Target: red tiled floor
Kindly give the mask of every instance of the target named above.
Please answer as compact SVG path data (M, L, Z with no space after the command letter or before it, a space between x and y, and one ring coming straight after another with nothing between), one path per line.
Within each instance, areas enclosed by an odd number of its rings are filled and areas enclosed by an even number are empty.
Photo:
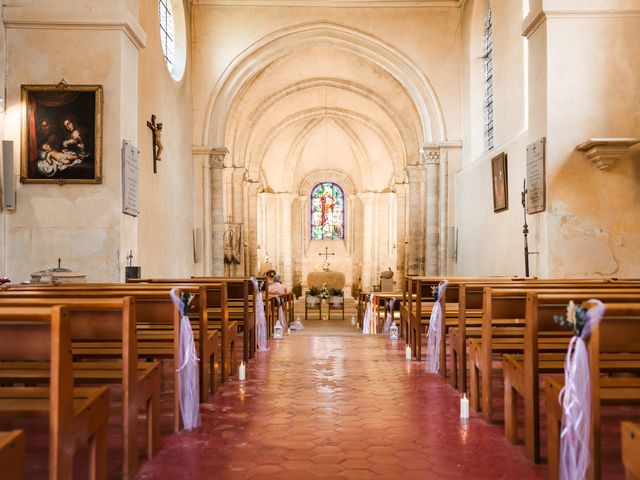
M424 372L424 363L404 361L404 342L395 344L382 337L318 337L293 335L274 344L270 353L260 353L247 367L247 381L242 383L234 380L223 386L203 409L202 426L195 431L167 437L159 455L142 466L137 479L195 478L200 479L293 479L310 480L316 478L357 479L443 479L466 478L519 479L546 478L546 465L533 465L525 459L522 448L511 445L504 439L501 426L487 425L479 417L462 424L458 416L459 396L445 381Z

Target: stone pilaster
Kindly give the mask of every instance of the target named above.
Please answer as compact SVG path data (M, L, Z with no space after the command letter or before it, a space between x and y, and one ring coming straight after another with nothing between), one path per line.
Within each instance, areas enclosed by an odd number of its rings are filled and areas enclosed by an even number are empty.
M210 233L211 257L211 271L213 276L222 276L224 273L224 261L223 240L225 229L225 225L223 205L224 193L224 178L223 171L225 158L229 152L225 147L212 149L209 155L211 199L211 229Z
M425 231L426 235L425 250L425 275L438 275L440 272L440 150L437 146L425 145L422 150L426 173L426 202Z
M245 210L244 212L245 224L245 240L247 247L245 250L245 275L254 275L258 273L259 262L257 249L258 241L258 204L259 182L248 178L244 180Z
M373 277L376 267L374 263L375 231L375 206L377 197L377 193L368 192L358 194L363 206L363 241L362 264L362 285L364 289L369 289L375 283Z
M424 275L425 249L425 167L422 165L410 165L406 167L409 186L406 198L406 211L408 216L407 227L406 245L407 249L407 256L406 275Z
M281 257L280 262L282 266L283 282L293 287L293 272L294 268L293 249L292 213L292 203L298 196L292 193L283 193L279 195L279 200L281 216L280 231L280 238L282 246L281 251Z

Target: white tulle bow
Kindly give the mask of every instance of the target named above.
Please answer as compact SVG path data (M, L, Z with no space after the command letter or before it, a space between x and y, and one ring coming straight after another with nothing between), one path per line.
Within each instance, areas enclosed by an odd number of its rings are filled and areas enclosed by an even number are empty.
M427 340L426 363L425 368L428 373L438 373L439 369L440 351L440 346L443 327L443 312L442 305L448 282L445 280L439 283L437 290L437 299L433 306L430 318L427 336Z
M370 294L363 319L363 334L371 334L372 308L371 304L373 299L373 294Z
M590 334L592 329L602 320L605 310L604 304L597 300L589 300L596 304L586 312L585 324L581 336L574 336L570 342L565 361L565 383L559 398L563 411L560 445L560 469L559 474L561 480L572 480L585 478L591 461L590 454L591 420L591 378L588 352L584 341Z
M267 326L263 298L259 286L258 281L252 277L251 279L256 296L255 309L256 347L257 351L269 351Z
M200 400L198 375L199 371L197 353L190 321L186 313L186 307L182 299L176 295L175 289L171 289L170 294L173 303L179 311L181 315L179 335L179 366L177 370L178 374L179 388L180 411L184 429L191 430L199 426L200 422L199 402Z

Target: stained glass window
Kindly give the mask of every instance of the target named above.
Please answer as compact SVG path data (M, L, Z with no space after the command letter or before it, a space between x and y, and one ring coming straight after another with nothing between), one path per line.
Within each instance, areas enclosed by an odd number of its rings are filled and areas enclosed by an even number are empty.
M158 0L158 11L160 27L161 43L163 54L169 69L171 71L173 67L174 57L174 39L175 33L171 0Z
M325 182L317 185L313 188L311 195L311 240L344 239L344 194L341 188L337 184L329 182Z

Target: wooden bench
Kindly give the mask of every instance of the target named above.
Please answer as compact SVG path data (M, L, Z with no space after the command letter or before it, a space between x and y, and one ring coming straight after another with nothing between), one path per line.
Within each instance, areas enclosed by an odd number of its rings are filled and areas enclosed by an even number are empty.
M636 371L635 364L629 375L601 376L601 360L604 354L640 354L640 304L634 304L606 304L606 311L602 322L593 328L590 337L585 340L589 357L591 376L591 437L590 441L591 463L588 479L600 479L601 458L600 453L601 405L640 405L640 377L633 375ZM550 479L557 479L559 475L559 461L560 431L563 413L559 398L560 392L564 385L564 376L547 376L545 380L545 392L547 412L547 441ZM585 302L584 307L591 306Z
M625 468L627 480L640 480L640 424L629 422L622 422L621 426L622 448L622 457Z
M246 277L199 277L193 276L189 279L173 279L161 278L129 279L128 282L134 284L171 284L175 285L184 284L191 284L224 283L227 285L227 308L229 321L236 322L237 327L241 330L243 338L243 360L247 362L254 357L256 349L255 324L255 300L254 289L250 278Z
M589 285L603 287L621 288L625 284L604 279L524 279L515 277L510 279L490 277L479 280L475 279L465 282L459 282L458 297L458 324L448 328L447 333L451 347L451 382L454 387L458 388L463 392L467 392L467 338L477 338L481 336L483 312L484 292L484 287L515 289L542 288L556 289L579 288L588 288Z
M135 304L138 341L138 357L148 359L172 359L174 365L178 365L179 333L180 314L173 304L169 295L170 286L166 285L151 286L116 284L84 284L82 285L48 286L23 286L0 291L0 298L27 299L64 299L121 298L128 295L134 298ZM220 361L220 352L217 346L217 332L209 330L206 322L194 329L194 336L199 349L198 354L200 370L200 387L201 401L205 401L214 390L217 383L210 380L217 377L217 365ZM122 346L113 342L74 342L74 357L78 359L91 359L97 356L102 357L120 358L122 354ZM175 368L171 368L174 379L174 430L179 433L181 426L179 399L179 375ZM199 287L182 285L181 289L195 295L198 304ZM199 343L201 334L207 341ZM209 350L202 350L203 345L207 346Z
M566 332L566 328L557 324L553 318L557 316L565 316L568 303L574 301L579 304L595 296L601 300L609 303L640 302L640 294L624 294L589 292L566 294L546 294L528 291L526 298L526 308L524 342L524 354L503 354L505 436L514 444L517 440L517 395L522 396L524 403L524 431L525 451L528 458L536 462L540 462L540 428L539 383L541 374L560 373L564 371L564 362L568 345L563 346L558 352L540 352L538 348L540 333L547 331L555 331ZM630 371L634 362L640 369L640 355L628 355L621 359L618 354L609 359L604 353L601 365L602 372L615 373L619 371Z
M0 415L15 417L22 416L49 416L49 480L66 480L72 478L74 453L82 446L88 444L90 455L88 479L107 479L107 423L109 412L108 387L74 388L73 364L71 350L71 324L69 314L65 307L57 306L49 308L0 308L0 361L27 361L50 362L50 387L0 387Z
M447 328L457 326L458 320L459 286L467 282L497 280L506 281L512 277L444 277L422 276L409 276L405 282L405 293L401 310L401 329L406 332L405 336L411 348L413 359L421 360L422 354L421 350L422 336L427 330L432 309L434 304L433 293L441 281L447 280L449 284L445 293L445 297L442 301L443 317L443 332L441 336L440 355L440 373L443 377L447 377L446 350L446 334Z
M24 441L24 434L22 430L15 430L8 432L0 432L0 470L2 473L2 478L6 480L22 480L24 477L24 452L25 448Z
M0 307L48 307L65 304L70 317L72 342L96 342L113 341L122 345L120 362L108 361L73 362L75 384L120 384L122 393L123 478L132 478L138 470L138 413L141 409L146 413L147 429L147 458L151 458L160 451L160 366L158 362L138 362L135 308L135 302L131 296L120 299L76 300L72 299L8 299L0 297ZM0 362L0 380L3 384L16 383L49 383L50 366L45 362ZM102 360L98 350L94 360Z
M468 360L470 368L470 405L477 411L482 411L483 417L490 424L493 420L493 394L492 379L494 355L501 355L507 353L524 353L524 326L526 310L526 295L528 291L538 291L542 293L552 293L560 291L567 293L592 292L595 286L585 283L573 285L573 290L564 285L554 288L547 288L543 285L536 289L535 285L521 285L517 288L500 289L484 286L483 303L483 320L480 338L468 338ZM545 351L560 351L567 340L568 333L557 331L541 334L539 340L539 348ZM611 287L618 293L636 293L640 290ZM480 381L482 386L481 394L482 404L480 409ZM597 291L604 287L598 285Z

